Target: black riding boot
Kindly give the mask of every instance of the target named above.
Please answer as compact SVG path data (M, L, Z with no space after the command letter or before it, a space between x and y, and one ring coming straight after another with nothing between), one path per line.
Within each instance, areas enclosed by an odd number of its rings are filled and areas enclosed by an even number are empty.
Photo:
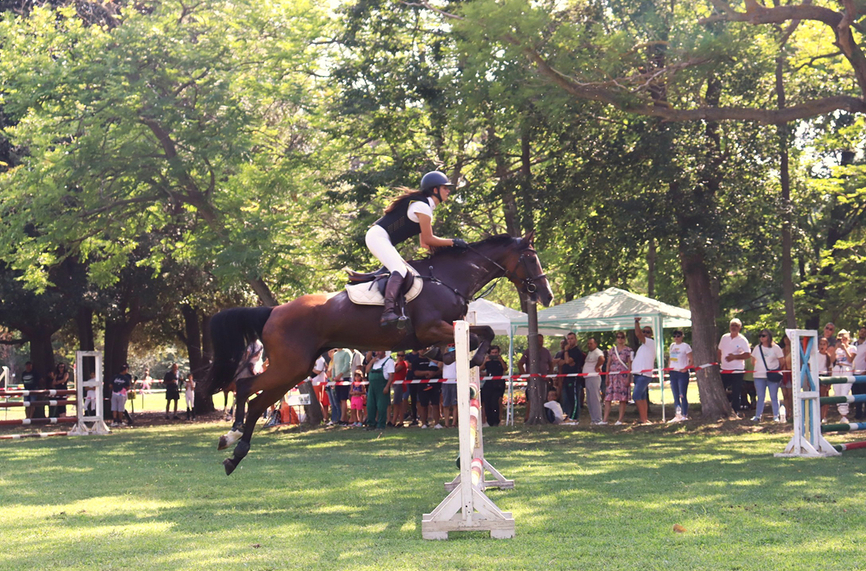
M405 277L396 272L392 272L389 278L385 289L383 313L380 320L380 325L385 326L398 322L401 317L397 312L397 303L401 295L403 284Z

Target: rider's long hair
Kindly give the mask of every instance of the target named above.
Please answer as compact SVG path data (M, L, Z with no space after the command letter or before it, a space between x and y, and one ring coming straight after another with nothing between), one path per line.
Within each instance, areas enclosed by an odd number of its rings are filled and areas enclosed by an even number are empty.
M395 199L387 208L385 211L386 214L393 211L407 202L414 200L426 201L429 195L423 192L405 187L398 187L395 189L403 193Z

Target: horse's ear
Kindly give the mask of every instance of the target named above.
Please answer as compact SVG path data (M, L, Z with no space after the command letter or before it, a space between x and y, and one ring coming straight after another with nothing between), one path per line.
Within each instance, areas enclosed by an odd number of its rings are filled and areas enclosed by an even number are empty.
M523 238L523 241L529 245L531 247L534 243L535 234L535 230L531 230L533 231L529 231Z

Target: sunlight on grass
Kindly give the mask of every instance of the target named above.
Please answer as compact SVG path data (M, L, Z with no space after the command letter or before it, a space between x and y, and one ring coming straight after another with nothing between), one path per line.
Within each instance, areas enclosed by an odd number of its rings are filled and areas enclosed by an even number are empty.
M231 477L225 476L220 463L226 454L213 446L226 426L202 424L136 429L98 438L40 440L0 443L0 532L9 549L0 555L1 570L138 569L156 570L199 569L350 569L354 570L448 569L642 569L677 570L856 569L855 557L866 539L866 494L863 450L824 460L781 460L771 456L785 445L787 435L759 433L639 431L627 432L508 428L487 431L485 445L490 462L518 484L514 490L488 490L488 497L516 518L517 538L495 541L479 533L454 534L448 542L427 542L420 538L420 514L431 511L447 495L442 485L456 475L457 440L452 432L411 430L387 432L380 436L353 430L263 431L255 436L251 453Z

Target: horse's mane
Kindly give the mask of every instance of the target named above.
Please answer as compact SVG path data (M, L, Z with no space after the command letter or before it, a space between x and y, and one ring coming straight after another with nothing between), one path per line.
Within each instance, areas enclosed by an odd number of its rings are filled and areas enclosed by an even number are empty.
M476 249L483 250L489 247L505 246L516 240L522 240L507 234L499 234L479 241L470 243L471 247ZM451 246L437 249L425 257L413 260L413 261L420 262L434 261L447 258L452 258L456 255L463 253L465 250Z

